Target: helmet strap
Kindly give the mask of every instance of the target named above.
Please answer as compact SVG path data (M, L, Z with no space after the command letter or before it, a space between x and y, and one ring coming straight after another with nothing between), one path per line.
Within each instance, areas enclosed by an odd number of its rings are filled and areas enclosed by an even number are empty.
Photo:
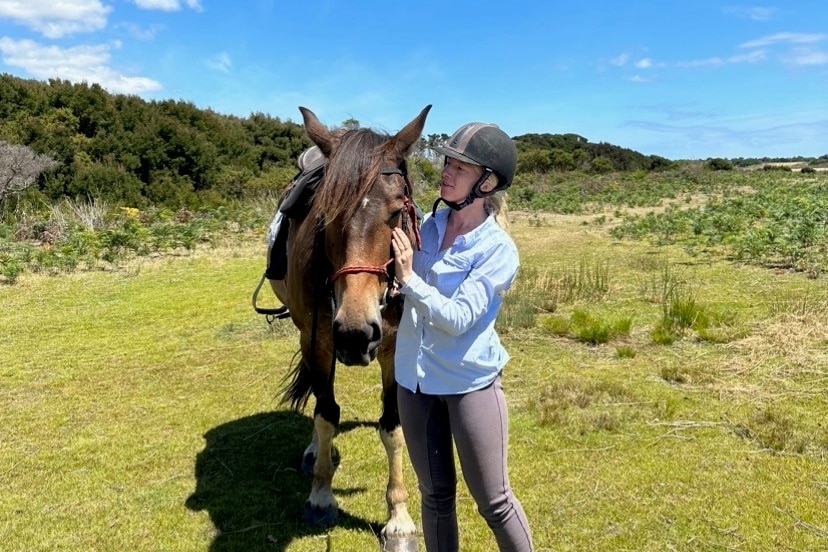
M483 172L480 177L475 183L472 188L472 192L461 202L458 203L446 200L440 197L434 202L432 210L432 217L436 212L437 206L441 201L455 211L458 211L471 204L475 199L484 197L490 195L496 191L496 188L489 192L482 192L480 188L493 172L492 170L486 167L483 167Z

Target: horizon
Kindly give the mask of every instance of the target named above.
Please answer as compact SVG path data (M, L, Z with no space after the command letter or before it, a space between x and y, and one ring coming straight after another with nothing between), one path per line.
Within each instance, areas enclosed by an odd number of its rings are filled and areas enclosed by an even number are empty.
M148 101L182 101L229 116L248 117L255 112L302 124L298 105L309 107L329 127L354 118L363 126L391 132L399 130L427 104L433 104L423 135L449 133L468 121L497 122L511 137L526 134L576 134L588 139L674 160L818 157L828 154L828 107L824 100L828 75L828 6L813 0L761 5L698 1L691 5L669 6L638 2L621 5L605 0L584 5L579 2L497 4L464 0L447 5L425 2L390 6L371 0L350 7L331 2L305 6L260 0L242 7L199 0L68 0L57 5L48 0L0 0L0 71L19 78L46 81L56 79L100 85L110 93L136 95Z

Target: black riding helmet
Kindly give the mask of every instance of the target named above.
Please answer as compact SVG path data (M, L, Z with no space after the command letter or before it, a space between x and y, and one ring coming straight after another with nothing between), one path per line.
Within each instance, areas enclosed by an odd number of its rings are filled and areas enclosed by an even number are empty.
M461 209L480 197L484 197L509 187L514 179L517 161L517 150L514 143L507 134L496 125L476 122L461 126L443 146L431 148L440 154L483 167L483 173L473 187L470 195L460 204L439 199L435 202L434 209L441 200L455 210ZM497 176L498 184L494 189L484 193L480 188L492 172Z

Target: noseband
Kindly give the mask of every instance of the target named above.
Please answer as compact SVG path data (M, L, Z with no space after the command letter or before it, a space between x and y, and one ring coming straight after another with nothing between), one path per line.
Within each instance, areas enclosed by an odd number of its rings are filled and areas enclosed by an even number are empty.
M402 230L408 233L408 224L412 225L417 249L421 249L421 239L417 222L416 207L411 197L411 185L404 167L388 167L380 170L380 174L385 175L397 174L403 177L405 184L403 203L403 209L406 216L402 217ZM350 265L337 270L329 279L330 285L343 275L349 274L366 273L386 276L388 283L387 289L380 302L381 309L385 307L393 287L393 274L389 268L393 264L394 260L393 254L386 262L379 266L365 265Z

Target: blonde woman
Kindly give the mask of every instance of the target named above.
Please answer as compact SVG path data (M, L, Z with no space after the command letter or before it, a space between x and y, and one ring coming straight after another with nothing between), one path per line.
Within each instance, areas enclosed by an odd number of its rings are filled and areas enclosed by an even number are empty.
M502 302L502 294L512 285L519 266L518 250L504 228L495 221L502 204L502 193L514 179L517 153L513 142L496 124L470 123L458 129L444 146L433 148L445 157L438 200L420 228L422 247L416 252L404 232L395 228L391 237L399 292L405 296L403 315L397 334L395 366L401 424L422 497L422 518L424 538L428 552L455 552L460 549L456 510L456 469L453 458L455 446L465 480L481 514L492 530L500 552L527 552L533 550L529 527L523 509L511 489L507 472L508 414L500 375L509 358L495 331L495 321ZM437 211L440 201L449 207Z

